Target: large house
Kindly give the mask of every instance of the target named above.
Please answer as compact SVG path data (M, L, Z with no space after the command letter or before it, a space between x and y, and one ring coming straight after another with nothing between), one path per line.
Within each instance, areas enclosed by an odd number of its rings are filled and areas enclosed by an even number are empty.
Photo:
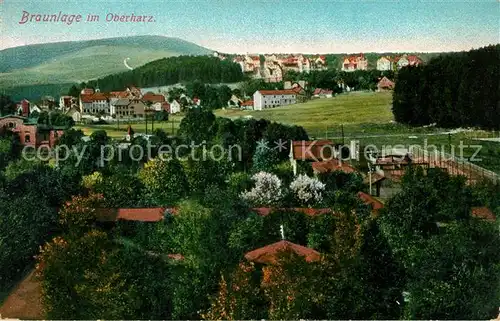
M147 107L141 100L125 98L121 98L116 100L111 107L111 115L116 115L116 118L120 119L125 118L143 118L145 114L145 110Z
M326 56L321 55L317 57L312 59L311 68L311 69L318 70L326 70L327 68Z
M407 55L405 54L395 59L396 65L398 70L406 66L418 66L422 64L423 62L420 58L414 55Z
M297 95L296 91L291 89L287 90L259 90L255 92L253 96L254 106L254 110L262 110L267 108L271 108L286 105L295 104L297 101Z
M58 138L64 133L64 128L49 127L41 126L35 123L31 123L28 118L17 116L5 116L0 118L0 132L9 131L18 134L20 143L25 146L31 146L37 148L44 145L51 147L55 146Z
M92 94L80 94L79 106L81 111L85 114L105 114L110 115L110 107L108 95L104 93L96 92Z
M349 56L344 58L342 66L342 71L353 72L351 71L362 70L367 70L368 66L368 62L366 58L362 53L358 56L358 55Z
M381 56L377 61L377 70L382 71L386 71L393 70L393 60L391 57L387 56Z
M164 95L159 94L155 94L151 92L147 92L142 98L142 100L148 104L150 104L150 108L154 109L156 111L161 111L162 109L162 104L167 101L166 100Z

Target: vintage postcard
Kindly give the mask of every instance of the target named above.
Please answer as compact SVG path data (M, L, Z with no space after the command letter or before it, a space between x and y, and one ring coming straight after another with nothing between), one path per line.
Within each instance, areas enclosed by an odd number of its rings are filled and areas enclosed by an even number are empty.
M0 319L65 320L500 320L500 2L496 0L145 0L0 0Z

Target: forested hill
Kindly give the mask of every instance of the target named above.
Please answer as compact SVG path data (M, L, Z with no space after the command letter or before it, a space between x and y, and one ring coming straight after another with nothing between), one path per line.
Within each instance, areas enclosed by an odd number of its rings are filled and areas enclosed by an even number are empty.
M130 71L114 74L88 82L87 85L92 86L96 86L98 81L99 88L103 91L120 90L132 84L139 87L151 87L163 85L168 85L185 82L200 81L204 83L228 83L242 81L244 76L239 65L227 60L223 61L215 57L201 56L180 56L160 59L149 63Z
M500 45L494 45L467 52L455 53L440 56L433 59L426 65L413 68L403 68L398 74L393 97L393 111L395 118L398 122L419 126L434 123L442 127L480 127L490 129L500 129L500 81Z

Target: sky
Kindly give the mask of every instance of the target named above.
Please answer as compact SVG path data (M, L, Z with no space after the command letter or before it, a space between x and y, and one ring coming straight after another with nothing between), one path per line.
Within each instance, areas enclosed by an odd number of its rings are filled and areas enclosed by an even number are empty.
M139 35L160 35L180 38L220 52L229 53L266 53L277 52L327 53L376 52L397 52L412 51L421 52L460 51L500 43L500 0L480 0L470 1L444 0L423 1L407 0L393 1L341 0L218 0L178 1L136 0L106 1L0 0L0 49L38 43L92 39ZM79 14L83 16L83 21L69 25L59 22L28 22L20 24L24 11L28 14ZM107 14L153 16L154 22L106 22ZM100 19L97 23L85 21L88 14L99 15Z

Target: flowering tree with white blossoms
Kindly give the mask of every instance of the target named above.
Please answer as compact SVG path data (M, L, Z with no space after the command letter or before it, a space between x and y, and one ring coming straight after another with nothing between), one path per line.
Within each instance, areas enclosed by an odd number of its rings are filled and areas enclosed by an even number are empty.
M306 175L300 175L290 184L290 188L294 195L302 204L310 206L322 201L322 193L325 189L325 185L317 179L309 177Z
M246 191L241 194L241 197L245 200L255 205L261 206L264 205L266 206L275 205L280 202L283 196L282 183L280 179L275 175L270 173L264 172L260 172L253 175L251 179L255 181L255 186L250 191Z

